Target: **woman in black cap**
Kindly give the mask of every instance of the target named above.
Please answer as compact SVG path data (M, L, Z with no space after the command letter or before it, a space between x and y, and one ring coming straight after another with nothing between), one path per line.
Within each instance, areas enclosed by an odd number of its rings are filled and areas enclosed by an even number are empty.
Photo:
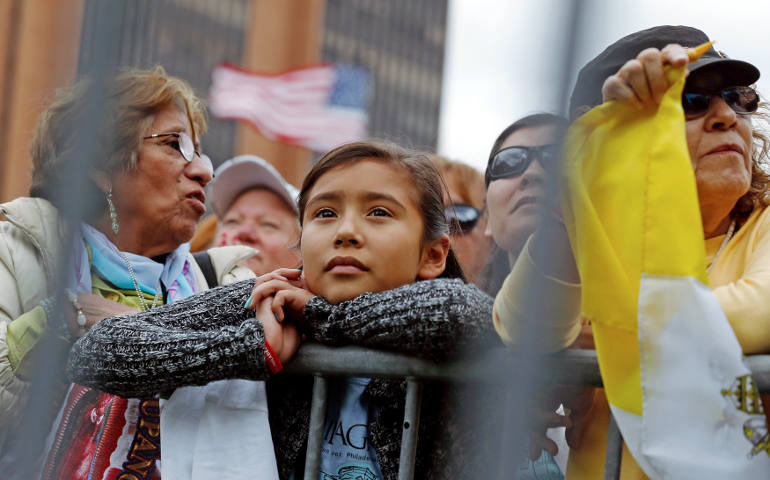
M766 208L770 200L767 194L770 178L761 167L767 156L768 140L751 122L759 104L759 96L751 86L759 77L759 69L746 62L730 59L711 48L698 60L688 65L686 48L706 43L709 39L701 30L680 26L659 26L630 35L613 44L582 69L571 98L570 113L574 118L605 101L627 102L640 108L656 108L669 85L664 73L664 66L687 67L689 74L682 96L688 147L695 175L706 246L709 282L745 354L770 352L770 301L766 293L770 288L770 211ZM515 348L523 321L515 306L527 298L527 288L514 288L526 284L534 274L553 281L546 302L573 306L574 314L548 323L548 335L539 346L544 350L554 351L569 346L577 337L579 330L580 289L574 264L562 264L549 271L542 270L538 261L554 254L553 245L569 245L565 242L544 243L537 238L542 232L536 232L526 245L520 261L495 302L496 328ZM583 431L567 434L571 449L567 472L567 479L602 478L609 410L604 394L600 389L584 418L573 418L573 424L586 426ZM624 447L621 478L647 478ZM550 225L566 239L564 226Z

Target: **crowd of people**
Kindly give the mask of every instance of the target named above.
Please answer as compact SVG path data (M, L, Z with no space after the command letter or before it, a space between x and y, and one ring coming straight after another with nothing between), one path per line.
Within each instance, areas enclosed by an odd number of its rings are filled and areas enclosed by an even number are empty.
M687 141L698 193L711 287L746 354L770 352L770 313L765 293L770 290L767 137L756 121L761 100L752 86L760 76L756 67L712 50L691 63L685 49L709 38L695 28L662 26L629 35L610 46L581 70L571 99L570 118L540 112L515 120L494 139L484 174L460 162L373 139L346 144L323 154L296 189L265 159L247 154L225 161L215 170L202 148L206 125L205 107L186 82L161 69L123 71L107 82L104 109L109 119L87 138L98 145L86 168L82 208L76 221L58 192L63 172L83 164L75 155L84 139L74 127L86 112L87 81L63 91L39 118L32 146L33 182L29 196L0 205L0 408L0 467L19 478L72 479L300 478L304 473L313 378L280 374L303 342L385 349L444 363L494 347L550 353L569 348L594 348L590 320L581 316L581 279L553 185L560 180L563 139L571 121L603 102L625 103L639 109L655 109L670 86L666 68L687 66L689 74L682 98ZM330 383L321 462L322 478L397 478L406 386L400 379L340 378ZM509 478L602 478L610 410L602 388L551 390L525 433L529 450ZM474 478L487 471L496 451L483 448L506 424L496 416L505 397L488 391L484 398L498 406L486 408L474 387L429 381L425 386L415 478ZM626 449L621 478L648 478ZM543 315L537 337L527 334L533 302ZM57 379L46 398L34 398L41 377ZM567 463L555 460L559 446L570 448ZM485 410L485 415L467 415L463 405ZM40 432L27 431L33 417ZM214 213L201 221L209 204Z

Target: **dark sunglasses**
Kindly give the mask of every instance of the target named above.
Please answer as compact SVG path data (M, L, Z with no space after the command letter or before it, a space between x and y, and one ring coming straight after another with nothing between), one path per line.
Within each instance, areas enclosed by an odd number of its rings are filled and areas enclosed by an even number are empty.
M733 86L721 90L721 91L709 93L683 92L682 97L682 104L686 118L695 118L706 114L710 109L713 96L720 96L730 108L739 114L750 114L757 110L759 102L759 95L753 88L746 86Z
M466 204L451 204L444 207L444 213L450 228L450 234L460 234L464 235L469 233L473 230L481 216L482 212L474 207Z
M517 146L507 147L497 152L492 159L487 169L487 183L498 179L514 177L518 176L524 173L535 158L539 159L542 166L548 171L557 164L559 158L560 146L556 144L544 145L531 147Z
M180 152L182 156L188 163L192 162L194 155L198 154L202 161L213 174L213 165L210 159L207 155L203 154L196 150L192 139L186 132L172 132L170 133L159 133L143 137L143 139L148 139L168 137L175 137L177 141L168 143L170 146Z

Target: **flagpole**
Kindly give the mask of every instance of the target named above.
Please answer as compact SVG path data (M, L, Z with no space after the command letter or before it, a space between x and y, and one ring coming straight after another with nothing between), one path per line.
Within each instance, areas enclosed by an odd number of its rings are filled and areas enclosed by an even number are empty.
M295 0L288 2L275 2L271 0L250 0L250 21L244 44L242 65L245 69L266 73L285 71L291 68L319 63L321 56L321 42L323 31L326 1L322 0ZM235 155L248 154L258 155L273 164L286 180L296 186L300 185L309 168L313 153L306 148L268 140L253 127L243 122L238 122L235 144Z

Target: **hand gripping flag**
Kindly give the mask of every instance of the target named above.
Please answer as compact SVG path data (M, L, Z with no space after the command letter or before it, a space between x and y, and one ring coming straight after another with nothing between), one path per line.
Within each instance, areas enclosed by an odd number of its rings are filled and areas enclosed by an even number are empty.
M681 97L685 79L685 68L667 70L672 85L658 108L641 110L618 102L605 103L579 118L569 130L565 151L565 218L581 277L583 313L592 323L600 368L609 404L631 453L645 473L654 479L683 479L770 478L770 440L757 389L743 360L741 349L726 318L709 287L705 269L705 248L696 185L687 147Z

